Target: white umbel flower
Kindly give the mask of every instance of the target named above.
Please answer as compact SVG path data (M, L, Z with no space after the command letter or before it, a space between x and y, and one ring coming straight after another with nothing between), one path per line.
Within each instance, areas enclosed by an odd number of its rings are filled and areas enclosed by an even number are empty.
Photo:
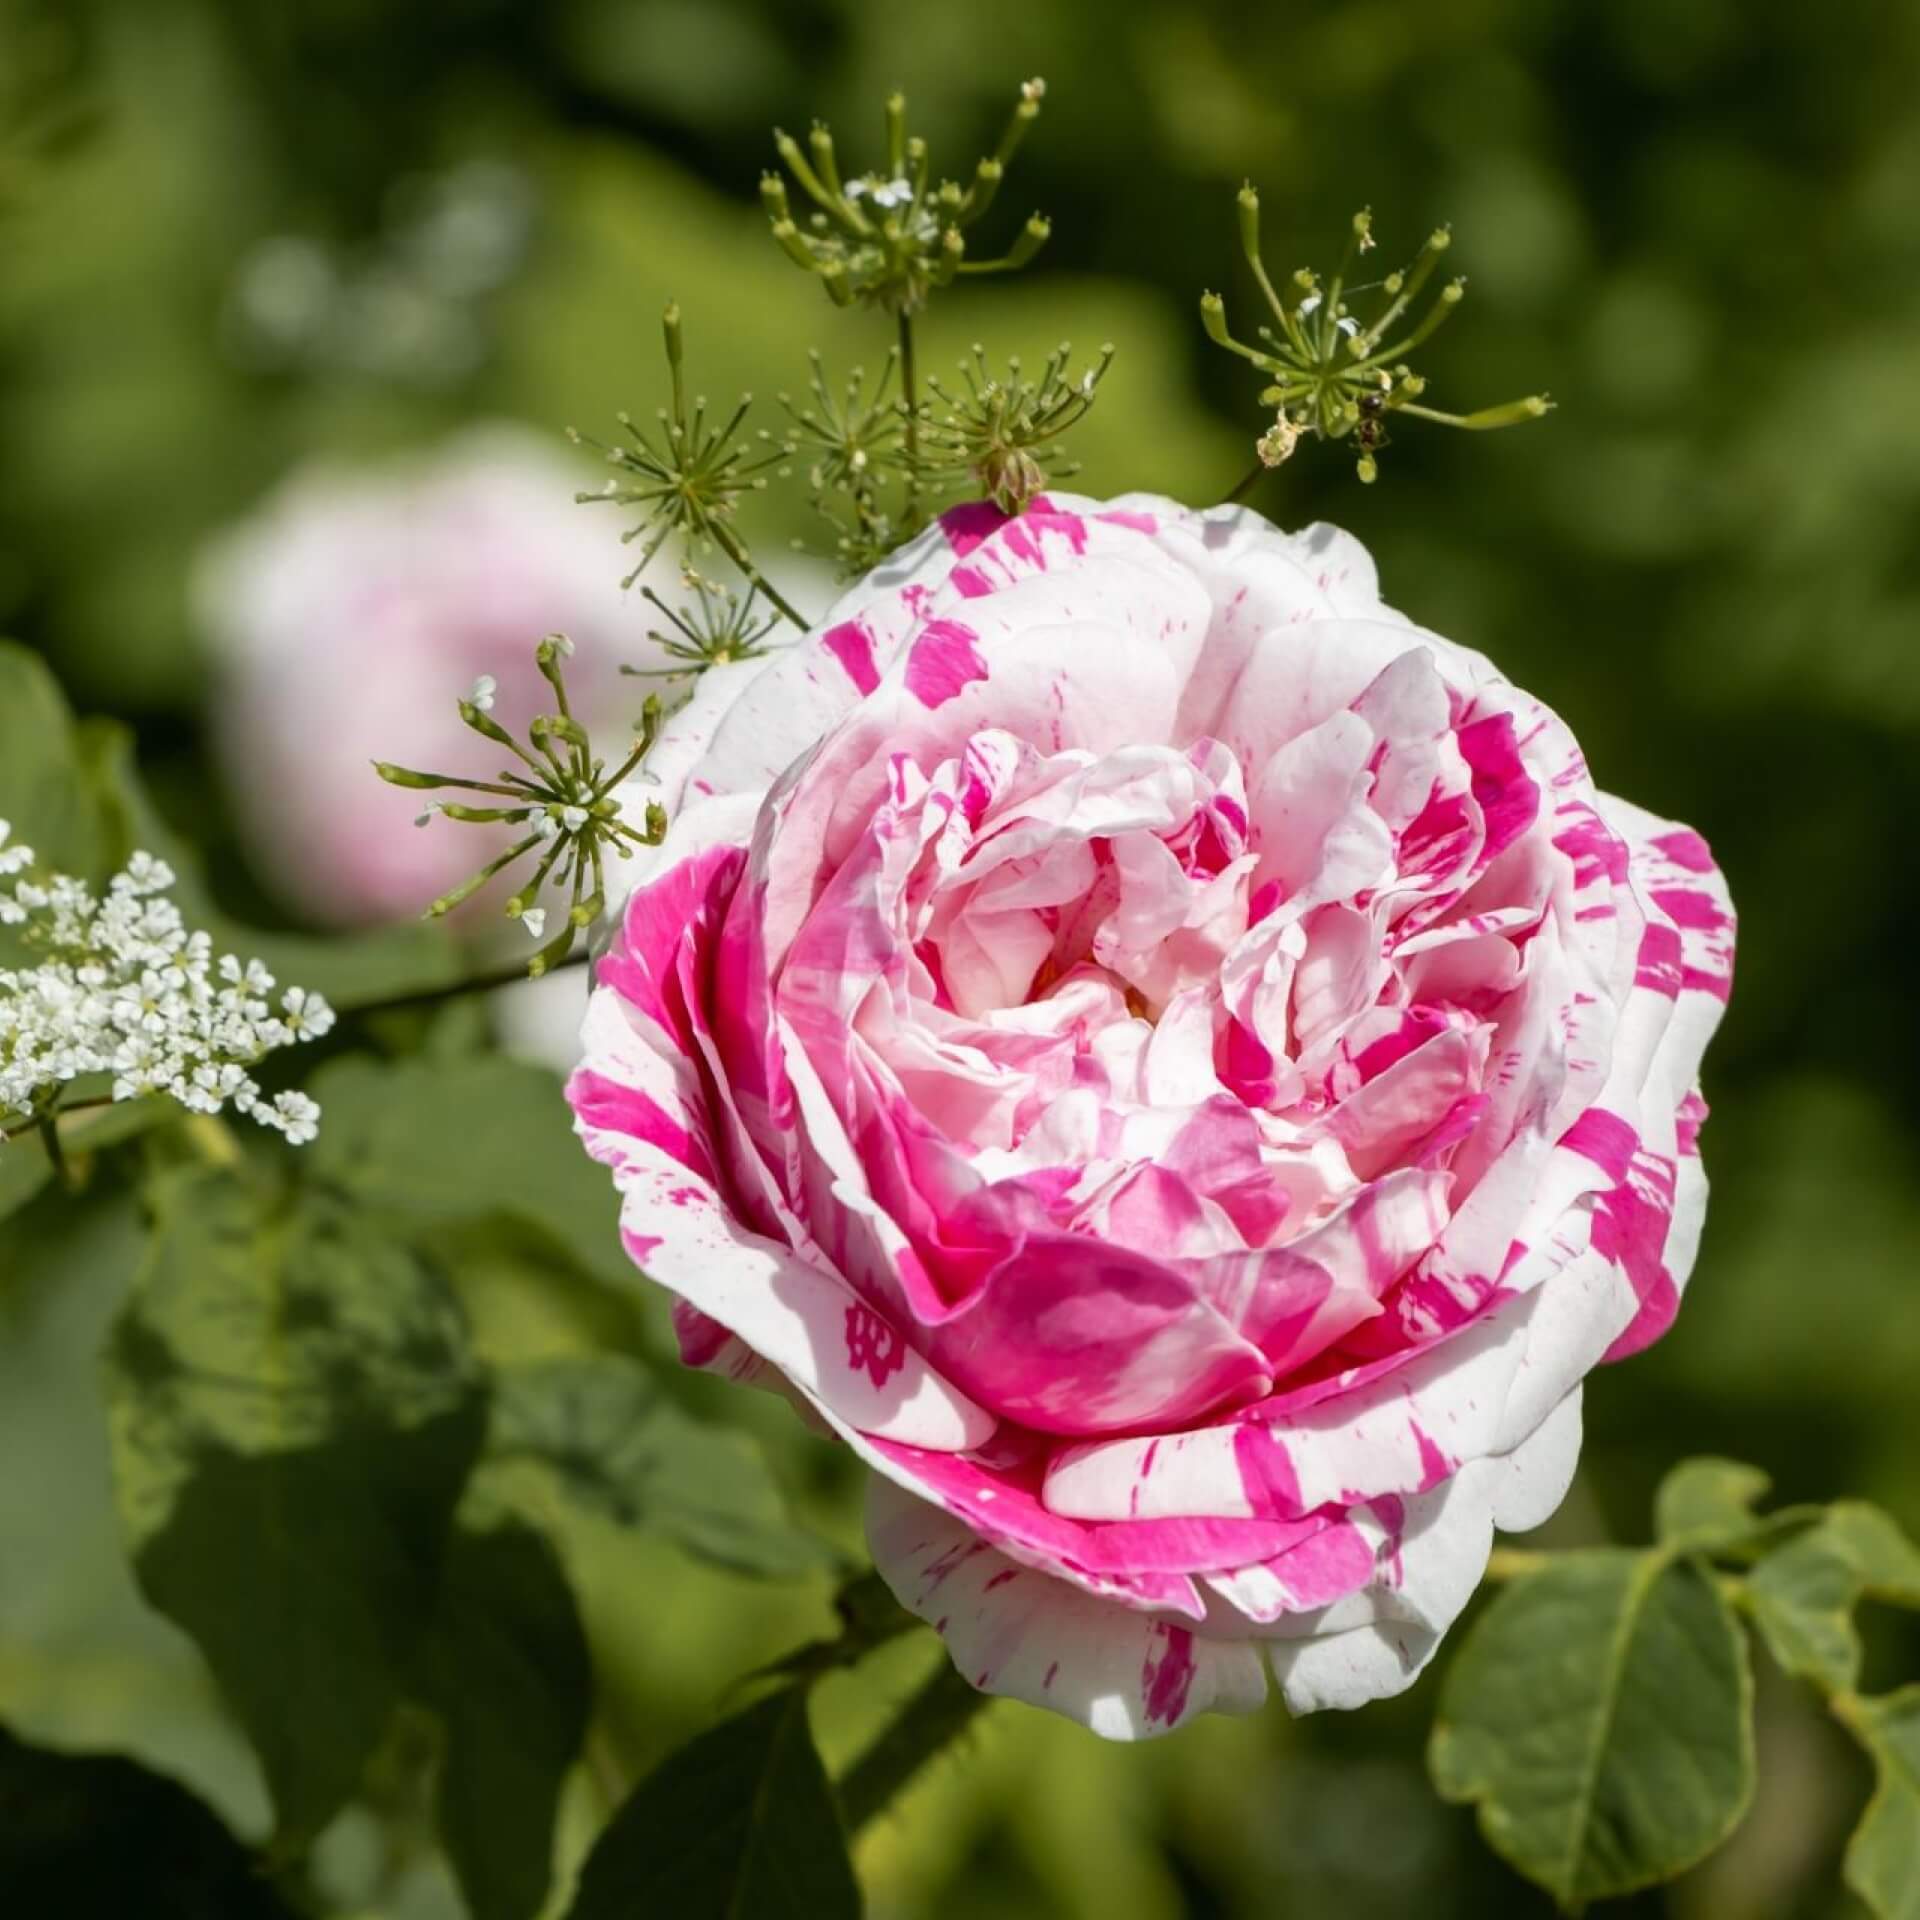
M914 194L912 183L904 177L885 179L875 176L868 176L850 181L846 190L848 199L857 200L863 196L870 198L874 205L889 210L911 204Z
M66 1084L87 1075L106 1074L114 1101L164 1093L192 1112L212 1114L230 1106L299 1144L315 1137L318 1107L303 1094L281 1094L268 1101L250 1071L268 1052L325 1034L336 1018L322 995L290 986L274 1000L275 978L259 961L214 955L209 935L188 929L168 893L176 879L164 861L137 851L99 898L83 881L59 874L35 877L32 849L12 843L9 823L0 820L0 924L25 929L19 937L43 959L31 967L0 970L0 1113L35 1114Z

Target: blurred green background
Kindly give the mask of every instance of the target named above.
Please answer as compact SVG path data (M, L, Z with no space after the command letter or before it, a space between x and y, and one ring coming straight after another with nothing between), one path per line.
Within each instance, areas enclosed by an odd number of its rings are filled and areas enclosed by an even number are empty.
M1469 408L1547 387L1561 407L1545 424L1486 438L1404 431L1365 490L1345 457L1308 447L1255 496L1277 520L1337 519L1372 546L1392 602L1489 654L1568 717L1604 784L1702 828L1727 868L1742 917L1739 989L1707 1071L1714 1208L1686 1312L1659 1349L1590 1385L1586 1463L1557 1538L1642 1537L1653 1480L1688 1451L1751 1457L1792 1497L1864 1493L1920 1526L1920 999L1913 993L1920 718L1920 8L1871 0L1352 0L1352 4L811 0L11 0L0 23L0 626L45 651L77 706L130 721L166 811L204 844L231 899L259 904L204 738L208 674L186 584L200 544L309 454L429 444L475 418L597 430L617 406L654 404L658 307L678 297L706 388L799 386L809 339L843 362L884 344L878 320L840 315L768 244L753 193L772 126L829 117L858 168L893 84L956 174L994 136L1020 78L1046 75L1047 107L1003 194L1007 228L1034 205L1054 216L1053 243L1019 283L963 288L935 311L922 361L939 368L972 338L1034 358L1061 337L1121 351L1080 447L1087 492L1149 487L1205 502L1239 477L1260 424L1251 378L1202 340L1193 306L1204 285L1246 310L1231 199L1243 176L1261 186L1274 265L1326 260L1363 203L1390 262L1447 219L1471 299L1425 356L1435 405ZM1047 1717L1005 1706L861 1848L875 1916L1143 1919L1545 1912L1423 1782L1432 1677L1406 1699L1347 1718L1205 1723L1149 1750L1110 1749ZM50 1743L138 1751L258 1833L264 1797L185 1640L140 1610L114 1545L92 1351L134 1247L131 1208L40 1206L13 1245L0 1312L0 1717ZM637 1767L705 1720L744 1667L823 1625L825 1587L747 1589L630 1543L580 1541L610 1740ZM1731 1849L1675 1888L1618 1910L1728 1920L1847 1914L1836 1865L1867 1771L1779 1680L1762 1674L1762 1797ZM823 1738L839 1754L930 1655L923 1642L822 1696ZM852 1491L771 1409L750 1412L841 1526ZM449 1913L445 1879L425 1865L395 1873L375 1910L396 1920ZM77 125L43 151L21 108L70 100ZM1913 1639L1876 1649L1892 1671L1920 1671Z

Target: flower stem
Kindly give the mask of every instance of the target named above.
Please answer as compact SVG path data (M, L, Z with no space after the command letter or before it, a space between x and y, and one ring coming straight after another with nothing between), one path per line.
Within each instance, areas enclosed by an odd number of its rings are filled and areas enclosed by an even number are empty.
M934 1672L840 1780L838 1792L848 1833L854 1836L885 1809L929 1761L961 1735L991 1699L970 1684L943 1654Z
M811 623L800 613L771 585L752 560L748 550L735 532L722 521L712 527L713 537L745 579L791 624L804 633Z
M1223 504L1239 503L1247 496L1264 473L1268 470L1264 462L1257 459L1252 466L1225 496Z
M47 1157L53 1173L63 1188L73 1192L78 1184L66 1157L57 1122L59 1116L52 1105L40 1113L35 1122L40 1132Z
M919 444L917 410L917 382L912 314L903 307L897 316L898 340L903 402L905 410L904 449L906 468L905 520L909 531L916 529L919 509Z
M445 1000L512 985L528 978L526 963L521 961L504 965L439 986L349 1007L342 1011L354 1016L389 1013L433 1006ZM546 977L585 965L590 957L584 948L553 964L547 971Z

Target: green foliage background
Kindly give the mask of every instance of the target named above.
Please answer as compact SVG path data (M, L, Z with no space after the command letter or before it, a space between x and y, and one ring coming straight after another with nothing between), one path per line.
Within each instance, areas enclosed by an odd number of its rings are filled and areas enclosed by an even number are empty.
M1207 284L1241 298L1231 190L1256 180L1275 259L1322 260L1364 203L1391 259L1450 218L1470 303L1425 358L1436 405L1469 407L1549 387L1561 408L1546 424L1485 439L1406 431L1364 491L1344 458L1306 449L1257 496L1276 519L1337 518L1373 546L1392 601L1493 656L1569 718L1604 783L1707 833L1743 916L1739 988L1708 1077L1714 1209L1686 1312L1658 1350L1591 1383L1585 1468L1553 1539L1637 1538L1660 1470L1688 1451L1756 1459L1788 1500L1859 1493L1920 1526L1920 1003L1912 989L1920 700L1920 11L1878 0L1346 0L1343 4L833 0L19 0L0 8L0 86L70 84L85 136L41 159L0 232L0 626L45 654L77 707L132 727L165 820L203 848L222 905L265 915L202 737L208 674L186 587L197 547L305 454L426 443L473 417L595 428L619 405L652 405L658 307L679 298L709 390L799 386L809 337L842 359L880 350L767 244L753 192L772 124L831 118L852 154L894 83L955 165L990 137L1019 78L1044 73L1048 108L1005 190L1007 214L1052 213L1054 241L1019 284L963 288L935 312L922 364L940 367L976 336L998 351L1115 340L1121 355L1080 443L1086 488L1218 497L1247 464L1254 384L1201 340L1193 302ZM1052 1719L1005 1707L859 1848L874 1915L1153 1919L1545 1912L1422 1777L1433 1681L1351 1720L1209 1722L1151 1750L1113 1750ZM112 1518L97 1350L140 1260L132 1202L45 1195L0 1230L0 1723L59 1748L129 1752L192 1786L250 1838L269 1826L264 1784L188 1642L140 1603ZM593 1752L627 1779L712 1718L733 1678L827 1625L825 1573L749 1587L587 1510L556 1518L579 1584L601 1697ZM318 240L355 273L389 262L410 192L466 162L506 165L530 192L529 248L511 280L484 299L368 308L359 338L277 363L250 349L236 306L247 263L278 235ZM1868 1769L1762 1662L1759 1803L1724 1855L1620 1912L1752 1920L1855 1914L1835 1869ZM565 1216L462 1272L481 1352L516 1361L658 1339L564 1257ZM388 1920L452 1913L444 1868L357 1811L327 1841ZM852 1477L769 1402L714 1403L693 1387L689 1403L760 1430L806 1514L852 1546ZM920 1638L820 1694L828 1757L845 1754L929 1657ZM591 1768L568 1784L561 1830L575 1853L600 1811ZM1917 1669L1907 1644L1869 1643L1869 1676ZM436 1204L430 1168L387 1203ZM330 1151L355 1151L346 1081Z

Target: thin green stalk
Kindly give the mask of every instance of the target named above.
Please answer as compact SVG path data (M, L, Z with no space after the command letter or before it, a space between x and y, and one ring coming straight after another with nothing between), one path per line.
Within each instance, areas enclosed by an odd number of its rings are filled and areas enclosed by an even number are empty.
M753 562L749 553L732 528L722 522L716 522L712 529L715 540L744 578L791 624L805 633L810 624L766 579Z
M444 1001L515 984L528 978L525 961L516 962L472 975L440 987L430 988L356 1006L346 1011L355 1016L390 1013L435 1005ZM590 955L583 949L550 967L546 977L587 964Z
M917 382L912 315L903 308L898 315L898 341L903 399L905 408L904 449L906 464L905 518L910 529L917 524L919 508L919 443L917 409Z
M1257 459L1248 471L1224 497L1224 504L1239 503L1249 494L1262 476L1268 470L1264 462Z
M72 1191L76 1184L73 1172L66 1158L57 1123L57 1113L50 1109L37 1121L51 1168L62 1187Z

